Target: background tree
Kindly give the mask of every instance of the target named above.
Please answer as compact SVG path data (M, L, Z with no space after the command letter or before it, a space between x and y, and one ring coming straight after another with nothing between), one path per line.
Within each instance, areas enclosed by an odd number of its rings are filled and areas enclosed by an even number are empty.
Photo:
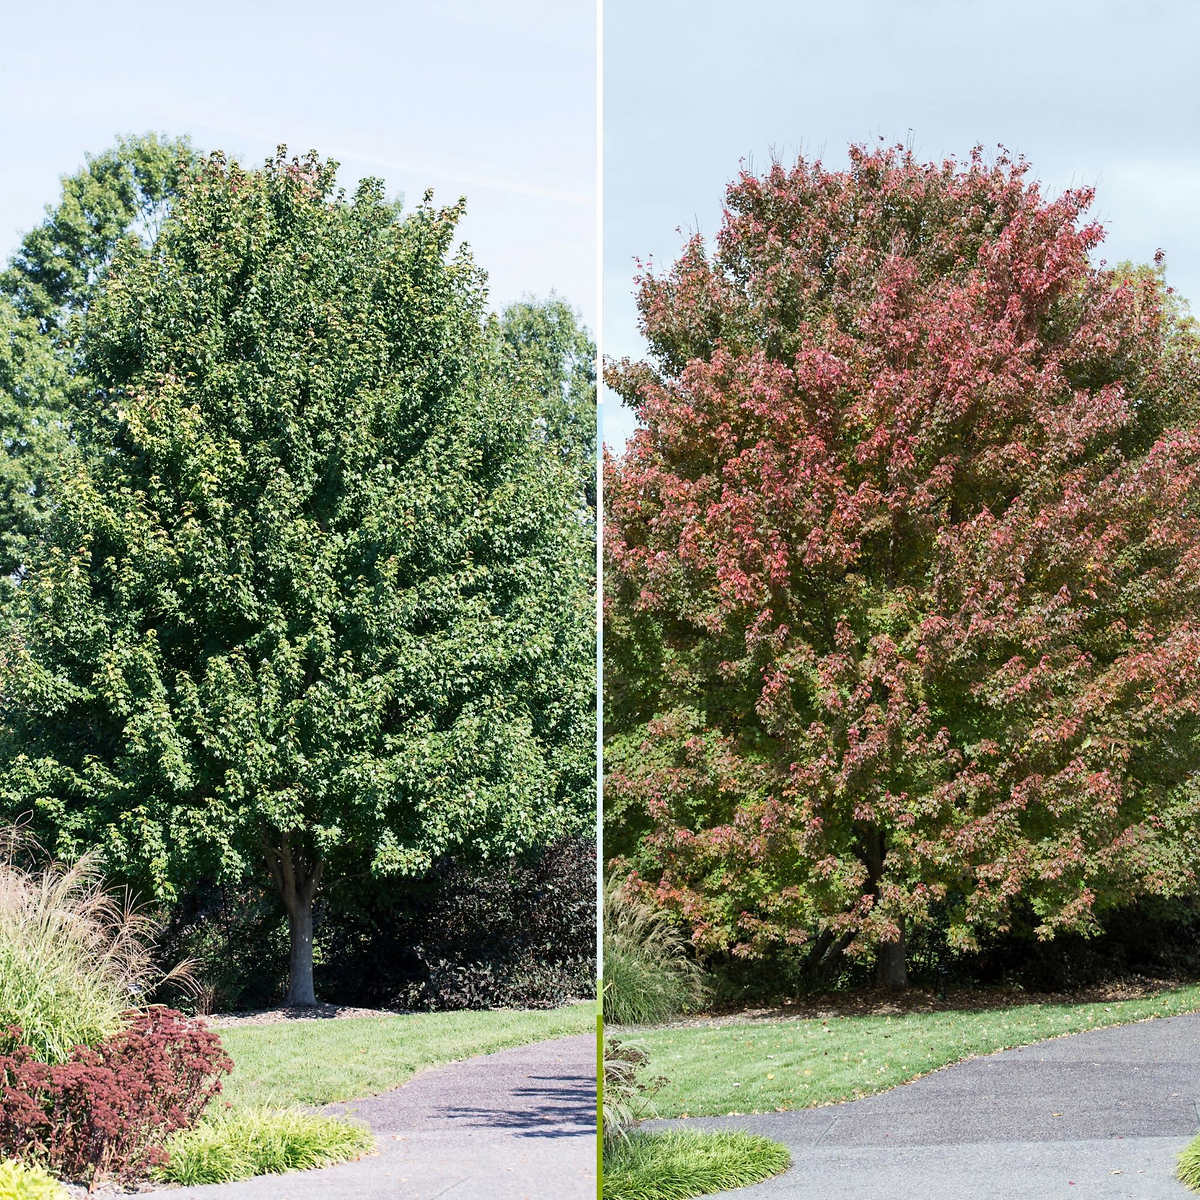
M8 297L0 296L0 444L4 450L0 458L0 612L7 608L12 588L18 583L28 556L29 544L40 528L46 512L51 479L63 460L69 440L67 409L70 379L67 365L51 340L31 318L23 317Z
M84 169L63 180L60 200L24 239L6 269L0 272L0 441L4 452L0 462L0 609L7 603L6 593L21 574L30 540L35 537L46 511L52 478L62 462L69 442L70 390L81 385L71 367L82 318L120 241L127 236L149 241L165 216L181 167L195 158L186 139L168 140L152 135L121 139L105 153L87 159Z
M595 345L570 304L553 295L545 301L526 300L508 306L499 317L499 331L519 373L524 373L543 401L543 418L547 440L557 449L563 462L577 479L583 502L594 512L596 500L595 474L597 445Z
M47 208L43 222L25 236L6 270L0 273L0 292L11 297L20 314L36 321L43 332L62 332L71 316L84 311L99 285L119 243L130 235L152 243L168 212L181 174L195 163L195 155L187 138L170 139L150 134L118 139L112 147L97 156L87 156L84 169L63 179L59 204Z
M952 945L970 948L980 930L1004 930L1018 901L1033 906L1040 936L1092 928L1105 905L1194 887L1200 757L1200 370L1196 339L1153 270L1112 272L1088 261L1103 232L1085 219L1089 189L1046 199L1018 159L920 164L904 149L854 149L842 173L804 161L734 182L714 253L693 237L669 275L643 277L638 298L650 359L614 365L611 382L642 419L623 457L607 464L607 726L613 733L606 801L612 840L661 903L691 925L700 946L750 956L788 944L814 956L842 951L875 957L881 983L903 984L905 933L939 918Z
M289 915L292 951L288 1003L312 1004L312 900L321 879L368 864L379 875L419 874L448 851L487 857L589 827L593 723L575 664L590 661L589 549L569 478L536 430L537 397L516 385L483 321L484 277L464 251L450 255L459 208L437 209L427 201L402 220L374 181L362 183L350 201L334 190L334 164L283 155L252 173L215 154L187 176L152 247L123 243L88 314L80 363L92 386L77 415L81 452L55 505L42 552L20 592L3 691L3 801L6 812L34 811L36 828L67 858L94 844L142 891L167 900L198 879L270 878Z

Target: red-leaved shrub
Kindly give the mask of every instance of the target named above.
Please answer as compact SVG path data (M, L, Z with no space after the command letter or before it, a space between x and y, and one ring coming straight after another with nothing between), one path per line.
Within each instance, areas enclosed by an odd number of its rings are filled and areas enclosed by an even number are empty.
M144 1175L149 1168L166 1158L162 1146L171 1133L194 1126L208 1103L221 1089L221 1076L230 1072L233 1066L218 1037L174 1010L158 1007L131 1015L125 1028L93 1049L79 1045L65 1064L46 1064L35 1059L29 1046L22 1044L11 1054L0 1056L0 1154L40 1163L59 1177L89 1181L106 1176L127 1181ZM19 1042L20 1028L6 1030Z

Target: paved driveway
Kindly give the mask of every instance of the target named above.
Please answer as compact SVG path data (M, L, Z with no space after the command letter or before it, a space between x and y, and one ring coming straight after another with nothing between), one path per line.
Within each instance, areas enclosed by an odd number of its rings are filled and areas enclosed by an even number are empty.
M585 1035L525 1046L420 1073L399 1089L365 1100L328 1106L324 1112L354 1115L371 1126L379 1145L379 1155L325 1169L258 1178L227 1185L165 1189L152 1194L166 1200L544 1200L594 1200L596 1192L595 1038Z
M659 1127L736 1128L761 1133L786 1144L792 1150L794 1168L776 1179L721 1195L732 1200L1096 1200L1184 1200L1195 1195L1174 1179L1175 1157L1200 1127L1200 1015L1186 1015L1073 1035L964 1062L883 1094L852 1102L796 1112L652 1123Z

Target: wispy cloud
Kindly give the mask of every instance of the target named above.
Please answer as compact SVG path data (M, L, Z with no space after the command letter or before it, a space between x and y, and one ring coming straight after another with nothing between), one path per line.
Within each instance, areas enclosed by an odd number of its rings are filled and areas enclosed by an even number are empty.
M361 151L347 146L333 146L329 156L338 160L366 164L385 171L417 177L423 180L444 181L461 190L484 190L585 206L593 203L593 198L583 191L564 189L528 181L471 172L427 162L406 161Z

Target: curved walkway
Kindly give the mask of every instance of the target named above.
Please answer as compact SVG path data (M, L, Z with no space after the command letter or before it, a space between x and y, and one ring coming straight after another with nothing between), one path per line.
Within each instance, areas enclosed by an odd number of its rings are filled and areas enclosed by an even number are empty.
M378 1155L324 1169L257 1178L232 1184L168 1189L153 1193L167 1200L477 1200L537 1200L552 1194L559 1200L594 1200L596 1193L595 1038L579 1036L528 1045L422 1072L398 1089L364 1100L328 1105L322 1112L355 1116L370 1126L378 1141Z
M733 1200L1145 1200L1184 1200L1196 1196L1174 1178L1176 1156L1200 1127L1200 1015L1184 1015L1068 1036L963 1062L876 1096L832 1106L791 1112L649 1123L650 1127L731 1128L760 1133L788 1145L793 1157L793 1169L770 1181L720 1194Z

